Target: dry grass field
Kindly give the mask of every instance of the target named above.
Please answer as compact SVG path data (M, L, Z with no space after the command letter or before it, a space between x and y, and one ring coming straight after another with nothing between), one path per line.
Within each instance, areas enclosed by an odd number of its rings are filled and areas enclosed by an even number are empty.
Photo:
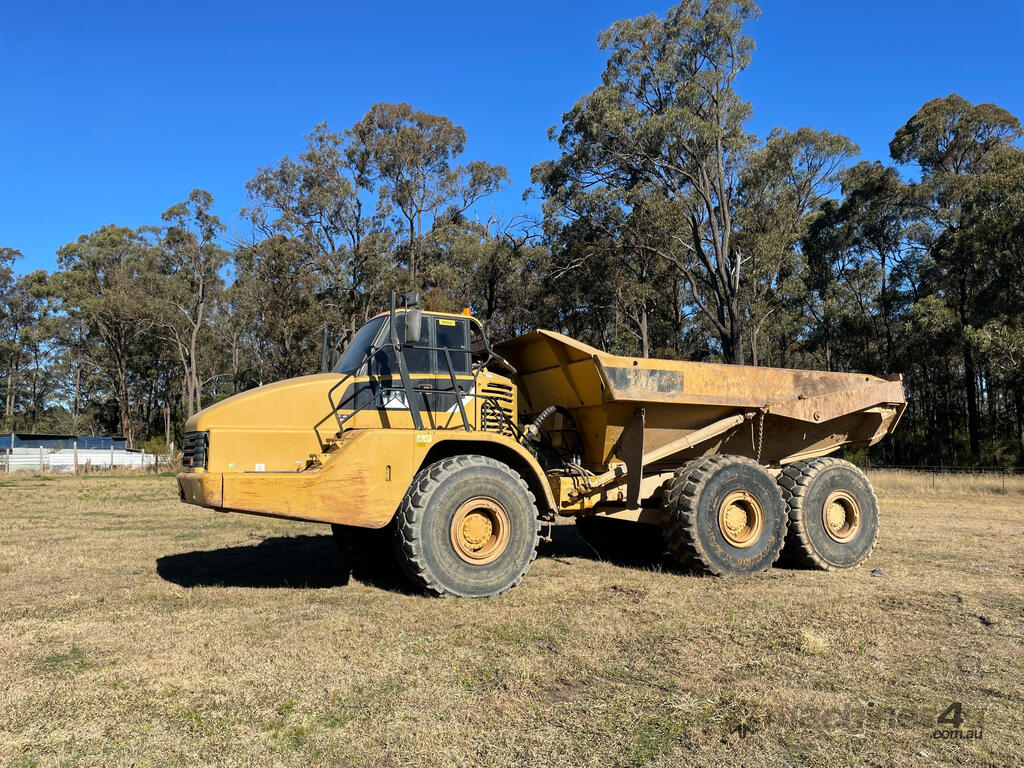
M345 574L326 527L207 512L179 504L172 477L0 478L0 766L548 766L1021 765L1024 745L1024 480L937 478L908 474L874 474L883 511L879 544L866 566L834 574L777 568L756 579L718 580L678 572L655 551L585 544L571 525L557 527L521 588L492 601L435 600L411 594L386 573ZM964 737L981 731L981 739L935 738L936 718L954 702L961 702Z

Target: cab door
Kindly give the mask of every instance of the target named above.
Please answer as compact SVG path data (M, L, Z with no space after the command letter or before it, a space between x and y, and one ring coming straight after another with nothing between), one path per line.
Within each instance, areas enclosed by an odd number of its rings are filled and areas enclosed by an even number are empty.
M432 316L430 332L433 339L431 392L428 399L432 423L438 428L459 428L463 426L461 413L452 384L453 373L468 418L473 411L473 382L468 319Z

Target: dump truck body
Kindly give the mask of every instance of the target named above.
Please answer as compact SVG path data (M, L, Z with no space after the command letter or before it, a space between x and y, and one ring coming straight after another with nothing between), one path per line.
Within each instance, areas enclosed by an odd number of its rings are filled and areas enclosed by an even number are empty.
M550 404L566 409L574 419L583 444L582 466L600 474L615 466L629 464L630 451L641 460L643 477L660 476L698 455L714 453L747 456L773 467L830 454L845 446L873 445L894 429L906 405L900 376L885 378L855 373L814 371L613 356L553 331L539 330L497 345L495 349L516 367L521 414L529 420ZM624 481L605 486L602 495L590 495L585 504L562 493L561 511L582 511L598 503L622 501ZM686 437L719 423L724 428L695 445L686 445Z
M336 533L391 527L409 574L436 594L497 594L518 581L535 552L519 539L536 537L535 522L558 514L619 517L663 524L696 515L674 490L684 468L698 478L735 476L733 494L717 501L722 532L741 532L723 546L744 550L743 536L758 531L759 546L780 547L779 499L758 496L787 465L802 467L846 445L871 445L893 430L905 406L900 378L632 358L610 355L552 331L535 331L492 348L476 318L394 306L359 330L333 372L283 381L231 397L193 416L186 425L185 470L178 479L182 501L205 507L333 524ZM867 513L829 500L834 527ZM708 569L729 573L729 557ZM700 458L733 457L705 467ZM834 470L814 470L823 477L836 475Z

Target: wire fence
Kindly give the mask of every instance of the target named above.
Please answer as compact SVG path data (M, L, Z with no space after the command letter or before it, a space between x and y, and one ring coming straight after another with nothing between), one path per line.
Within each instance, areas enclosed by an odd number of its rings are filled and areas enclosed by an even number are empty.
M998 483L1003 491L1007 491L1007 478L1017 478L1024 477L1024 468L1016 467L984 466L965 466L955 467L936 465L892 465L872 464L868 461L862 468L868 471L889 471L922 474L930 477L930 486L935 489L937 478L943 478L957 476L980 478ZM1015 487L1020 488L1018 483Z
M1015 475L1024 475L1024 468L1018 467L984 466L961 466L955 467L936 465L904 465L874 464L867 461L862 468L866 470L886 470L943 474L950 474Z
M159 471L161 465L165 467L173 460L171 454L155 454L143 452L95 449L48 451L44 449L34 450L17 450L0 455L0 472L7 474L24 471L47 472L58 472L75 474L120 468L142 470Z

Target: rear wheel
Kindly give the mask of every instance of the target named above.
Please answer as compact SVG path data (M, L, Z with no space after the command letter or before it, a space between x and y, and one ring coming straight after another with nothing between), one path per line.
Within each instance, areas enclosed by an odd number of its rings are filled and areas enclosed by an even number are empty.
M676 471L665 495L664 539L671 553L684 565L718 576L742 575L766 570L778 559L786 534L785 506L775 481L761 465L745 457L726 455L717 455L695 459Z
M396 515L396 549L400 563L410 578L429 593L440 596L491 597L504 593L520 582L536 555L540 527L535 498L519 474L504 464L483 456L462 455L439 461L421 470L414 479Z
M826 457L807 461L798 461L787 466L777 479L787 506L790 523L785 551L797 561L822 570L833 570L855 567L868 558L877 539L878 511L877 499L866 476L854 465L836 458Z

